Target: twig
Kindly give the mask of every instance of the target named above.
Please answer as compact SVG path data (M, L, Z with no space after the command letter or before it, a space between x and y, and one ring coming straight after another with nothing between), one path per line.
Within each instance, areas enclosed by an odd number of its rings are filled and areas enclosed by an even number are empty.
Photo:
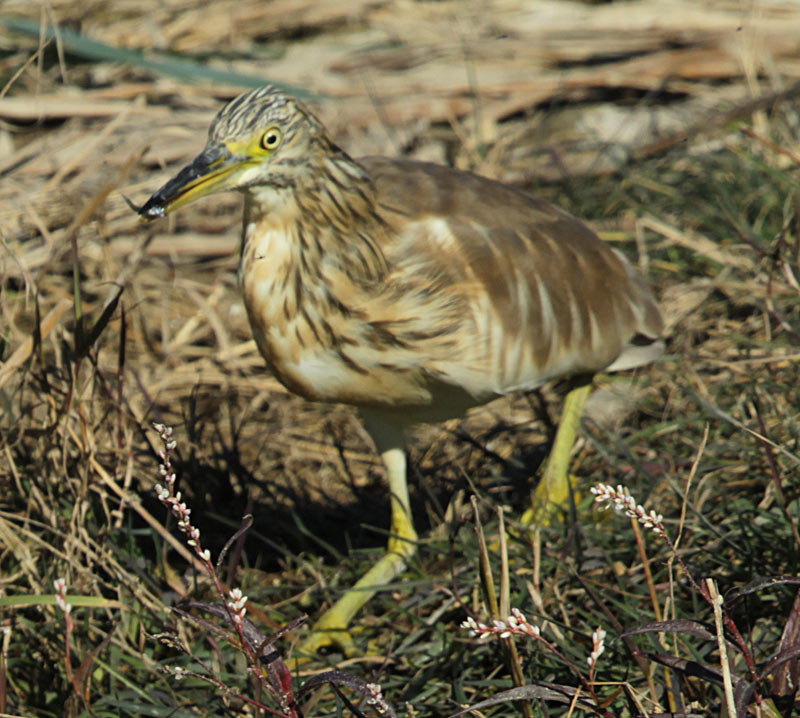
M727 709L729 718L737 718L732 680L723 625L723 597L718 593L716 582L709 577L705 582L714 615L723 681Z

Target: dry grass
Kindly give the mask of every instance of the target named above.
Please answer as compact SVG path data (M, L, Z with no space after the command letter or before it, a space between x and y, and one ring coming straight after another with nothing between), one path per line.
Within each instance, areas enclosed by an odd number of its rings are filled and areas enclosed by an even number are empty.
M479 2L97 2L53 1L39 6L8 1L3 15L61 26L62 35L43 47L39 37L0 28L0 233L3 237L0 364L0 715L239 715L250 710L201 681L174 682L158 669L187 659L151 638L171 626L238 691L254 691L235 655L169 614L180 599L214 600L207 580L184 572L192 559L152 493L158 462L152 420L175 426L179 480L207 546L217 552L249 511L256 522L222 577L244 586L253 618L265 632L308 612L313 616L356 577L383 541L389 514L381 470L349 408L311 406L289 395L266 373L252 339L235 283L239 198L220 195L153 226L141 227L121 196L139 201L200 148L215 108L255 77L306 89L341 143L356 154L382 152L449 162L528 187L590 221L646 270L659 291L671 326L668 356L636 377L606 377L574 459L581 482L626 483L640 501L666 515L667 529L696 579L714 577L725 599L724 610L745 637L756 667L732 649L737 691L754 684L748 711L788 716L796 709L798 614L792 584L751 585L764 577L797 576L800 372L800 117L790 99L797 96L796 8L790 4L691 3L664 14L661 3L494 3L491 14ZM513 397L477 411L461 424L422 429L411 447L415 511L425 540L411 572L360 615L354 638L365 656L342 663L345 670L379 682L396 706L410 702L421 715L447 715L512 685L497 643L477 643L457 627L468 611L488 618L478 579L479 550L467 495L475 494L493 562L498 561L498 506L510 521L524 508L528 482L547 450L537 397ZM690 589L666 545L647 535L641 549L627 522L589 519L584 497L579 515L542 530L536 539L510 534L506 600L527 612L573 663L584 667L598 623L611 633L595 678L623 685L597 687L608 708L533 702L536 715L681 713L720 716L725 692L696 666L720 667L717 644L691 632L620 637L624 630L659 619L714 620L713 610ZM525 681L576 686L580 682L552 652L518 639ZM64 576L73 599L72 686L66 677L63 619L54 606L53 580ZM68 33L76 30L113 48L144 49L146 55L103 59ZM329 691L305 715L335 711ZM646 654L672 655L670 669L654 668ZM483 708L490 715L518 714L514 703ZM206 66L229 75L213 84L202 80ZM182 76L159 64L180 59Z

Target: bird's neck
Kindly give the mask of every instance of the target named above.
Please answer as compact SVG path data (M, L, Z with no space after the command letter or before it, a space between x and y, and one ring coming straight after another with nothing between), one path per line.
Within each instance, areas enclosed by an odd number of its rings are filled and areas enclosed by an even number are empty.
M362 169L332 163L329 175L320 181L305 185L298 183L279 189L251 188L246 194L240 275L244 302L259 349L278 379L293 391L309 398L326 398L304 372L310 366L328 366L327 352L342 357L343 346L355 345L363 323L363 308L383 287L387 264L377 240L384 230L373 206L374 188ZM342 366L335 361L334 366L343 371Z
M290 273L299 272L303 282L319 283L339 273L347 276L351 282L365 286L378 284L384 277L387 270L385 258L380 248L379 239L385 228L376 211L374 182L362 167L343 153L335 153L326 157L321 166L287 187L252 187L245 196L242 263L249 261L249 257L263 257Z

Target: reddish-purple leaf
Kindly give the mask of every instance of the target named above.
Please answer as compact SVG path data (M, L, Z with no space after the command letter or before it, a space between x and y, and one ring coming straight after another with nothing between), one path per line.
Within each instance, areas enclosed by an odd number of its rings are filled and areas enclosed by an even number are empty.
M242 626L244 636L250 646L256 651L261 646L269 643L270 637L260 631L250 620L245 617ZM187 608L195 608L217 617L229 624L230 616L227 607L221 603L197 602L187 602L181 605ZM188 613L179 608L174 608L173 611L191 620L202 627L213 632L229 641L235 640L230 630L226 630Z
M490 698L450 715L449 718L457 718L471 711L477 711L501 703L513 701L530 701L537 700L550 701L567 704L573 704L577 688L566 686L542 683L543 684L531 684L510 689L496 694ZM591 702L578 698L575 704L582 709L600 715L604 715Z
M786 621L776 657L769 664L768 671L772 673L773 678L770 690L770 695L781 710L790 708L794 703L794 699L798 690L798 681L800 677L800 630L800 591L798 591Z
M98 655L103 651L110 641L117 626L115 625L112 629L98 645L85 657L74 677L74 686L77 692L83 695L85 701L89 702L89 683L88 679L90 671ZM83 686L83 691L79 691L79 686Z
M722 684L723 680L721 672L717 668L691 660L669 654L653 653L644 653L647 657L656 662L669 667L688 677L698 678L705 681L717 684Z
M661 632L674 633L686 633L707 640L716 640L716 633L712 625L707 623L686 619L671 620L648 623L626 631L622 635L626 636L647 633Z
M374 704L376 710L382 715L391 718L398 718L392 705L385 700L381 695L377 695L372 691L368 682L357 676L342 671L330 670L310 677L297 692L298 699L313 689L322 685L329 684L337 689L340 685L360 693L366 698L368 702ZM347 705L357 715L363 715L355 706Z
M796 576L776 576L765 579L761 577L742 587L732 591L726 595L726 603L730 604L738 600L747 595L766 589L772 588L779 585L800 585L800 577Z
M650 623L625 631L622 635L623 637L647 633L683 633L697 637L709 641L717 641L717 636L714 627L709 623L686 619L676 619L674 620L663 621ZM726 637L726 642L729 648L739 650L737 644L733 642Z

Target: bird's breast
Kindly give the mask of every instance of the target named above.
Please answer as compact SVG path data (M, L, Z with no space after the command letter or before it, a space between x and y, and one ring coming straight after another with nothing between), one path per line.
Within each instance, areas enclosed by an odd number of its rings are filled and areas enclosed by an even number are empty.
M299 240L291 229L283 230L247 223L245 229L240 266L240 278L244 302L257 346L274 375L291 391L311 400L382 405L423 404L431 400L428 391L415 374L387 364L381 347L364 334L364 321L359 312L348 309L364 304L364 299L343 274L325 269L323 258L315 256Z

